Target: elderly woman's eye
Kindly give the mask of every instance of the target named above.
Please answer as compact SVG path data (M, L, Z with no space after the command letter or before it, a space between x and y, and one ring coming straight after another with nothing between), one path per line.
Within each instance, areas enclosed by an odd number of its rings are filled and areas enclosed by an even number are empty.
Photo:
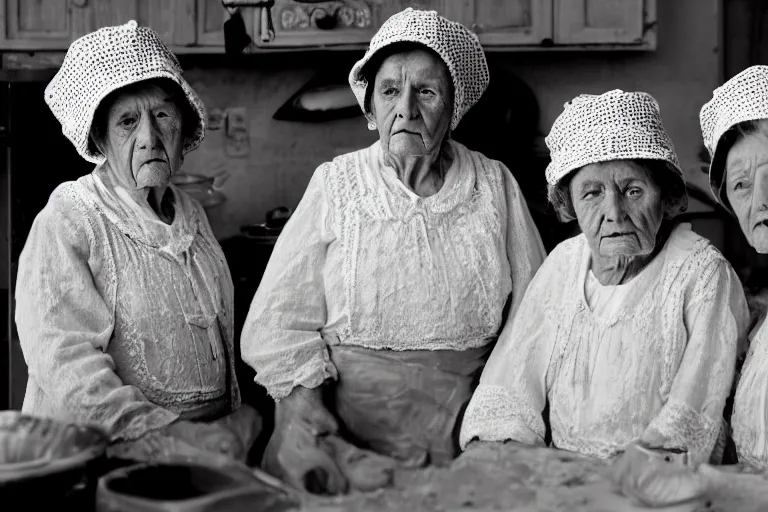
M395 88L389 87L383 90L383 94L386 96L391 96L396 94L397 93L397 89Z
M119 123L120 126L126 128L133 126L136 122L135 118L131 117L127 117L122 119L121 119Z
M596 190L589 190L591 191L587 191L582 195L582 199L591 199L597 196L599 192Z
M165 118L169 117L169 114L167 112L163 111L160 111L155 115L159 118Z
M642 190L639 188L629 188L626 193L628 197L634 198L638 197L642 195Z
M429 89L422 89L421 92L421 94L428 95L432 96L436 94L433 90Z
M733 184L733 190L735 191L744 189L748 188L749 184L747 181L741 180L742 181L738 181Z

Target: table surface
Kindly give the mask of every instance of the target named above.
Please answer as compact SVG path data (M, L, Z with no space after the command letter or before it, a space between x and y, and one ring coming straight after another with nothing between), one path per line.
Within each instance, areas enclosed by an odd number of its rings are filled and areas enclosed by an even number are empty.
M519 512L538 511L570 511L613 512L651 510L631 503L628 499L614 492L609 480L610 462L552 449L520 448L500 444L480 447L465 453L446 468L429 468L418 470L403 470L396 474L394 487L370 493L335 497L304 496L302 510L321 512L405 510L412 511L471 511L502 510ZM669 512L708 511L768 511L768 482L763 474L747 474L747 468L722 466L716 469L706 466L711 486L706 496L695 502L671 507L651 509Z

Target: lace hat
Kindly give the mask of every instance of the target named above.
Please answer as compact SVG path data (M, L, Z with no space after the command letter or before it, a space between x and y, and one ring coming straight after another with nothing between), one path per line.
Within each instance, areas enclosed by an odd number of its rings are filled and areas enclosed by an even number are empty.
M641 92L626 92L617 89L598 95L581 95L564 105L564 110L555 121L549 134L545 139L552 160L546 169L546 180L551 185L555 185L570 172L589 164L613 160L652 159L667 162L669 168L684 182L684 178L671 140L663 127L658 104L651 95Z
M202 102L182 76L182 70L178 61L154 31L145 27L139 27L134 20L123 25L102 28L79 38L70 45L62 65L45 90L45 101L62 126L62 132L74 145L79 154L88 161L99 164L105 160L105 156L90 152L88 147L89 135L94 115L99 103L110 93L120 88L137 82L154 78L167 78L177 83L183 91L197 117L197 125L192 135L184 141L183 152L186 153L196 148L203 139L205 130L205 114Z
M359 104L367 116L371 115L366 110L365 101L367 82L362 73L365 64L380 50L393 43L404 42L420 43L436 52L445 63L451 76L454 88L454 105L451 126L454 130L463 116L481 97L489 81L489 72L483 50L476 35L459 23L448 20L433 11L416 10L409 7L389 18L374 36L366 53L353 67L349 76L349 82Z
M704 144L711 158L709 173L710 188L720 204L730 211L727 201L723 196L722 184L725 168L723 155L718 154L717 149L722 137L730 128L742 122L763 119L768 119L768 66L758 65L747 68L713 91L713 98L703 106L700 112L700 122Z

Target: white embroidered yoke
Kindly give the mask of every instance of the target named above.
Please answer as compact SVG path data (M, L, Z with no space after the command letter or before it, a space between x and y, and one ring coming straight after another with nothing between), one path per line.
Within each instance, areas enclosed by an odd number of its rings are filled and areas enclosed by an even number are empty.
M173 186L175 216L170 226L145 211L99 167L91 174L59 186L35 220L20 258L16 295L16 321L29 376L23 408L26 412L105 427L113 440L137 438L180 417L187 419L214 417L238 408L239 394L233 371L233 286L226 262L199 203Z
M462 350L483 346L497 338L506 301L511 296L511 312L517 308L525 289L546 253L516 181L504 165L454 142L449 143L455 158L446 173L444 185L437 194L423 199L407 189L397 177L395 170L384 163L379 142L368 148L341 156L320 166L313 175L304 196L278 240L246 320L241 341L242 358L256 370L256 379L277 400L287 396L295 386L315 387L337 375L326 345L343 344L379 349L404 350Z
M545 425L542 414L548 400L552 442L555 447L599 457L613 456L633 440L662 440L664 448L686 449L692 462L708 461L720 429L724 405L731 388L738 342L744 339L749 319L746 301L741 285L731 266L711 244L683 224L676 227L661 252L629 283L616 287L602 287L596 280L589 284L595 311L588 305L585 289L591 254L583 234L561 243L546 260L530 285L516 317L505 325L464 417L460 439L462 447L474 438L486 441L512 440L533 445L544 445Z
M753 333L751 341L744 364L742 368L734 399L734 406L731 420L732 434L739 460L755 467L763 469L768 468L768 323L763 317Z

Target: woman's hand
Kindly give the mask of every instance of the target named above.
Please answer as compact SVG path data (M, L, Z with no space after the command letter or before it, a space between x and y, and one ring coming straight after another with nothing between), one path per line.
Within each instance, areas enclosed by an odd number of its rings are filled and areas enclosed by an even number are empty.
M349 483L350 488L357 491L367 492L379 489L391 485L394 479L394 474L397 464L394 459L371 451L359 448L336 435L329 435L323 439L323 443L331 447L338 467Z
M690 502L702 496L706 489L705 479L697 472L673 460L674 456L665 456L664 451L654 451L631 443L610 468L610 477L616 489L636 503L645 506L655 507L668 506Z
M323 441L323 437L336 433L338 425L335 419L323 404L320 388L310 389L298 386L285 398L276 404L275 415L275 428L265 451L262 465L263 469L294 487L317 494L339 494L347 491L348 483L335 461L332 447Z
M234 457L241 462L246 462L250 450L254 442L262 430L262 419L258 412L252 407L243 403L239 409L211 423L218 425L234 434L238 441L238 445L235 451Z

